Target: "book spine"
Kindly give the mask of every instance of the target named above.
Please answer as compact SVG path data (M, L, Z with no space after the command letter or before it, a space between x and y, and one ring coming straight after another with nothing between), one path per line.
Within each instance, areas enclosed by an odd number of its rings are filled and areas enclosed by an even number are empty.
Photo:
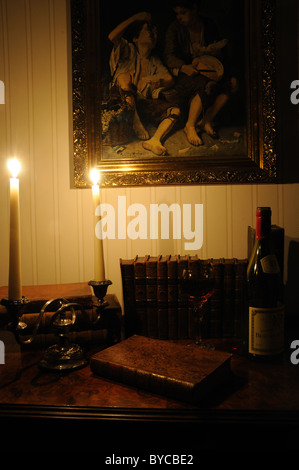
M246 307L247 295L246 297L247 285L247 273L248 259L236 259L234 265L235 279L235 283L234 310L234 337L238 339L244 339L245 315L247 310Z
M97 374L109 379L142 389L146 390L152 393L169 396L175 399L190 402L194 402L194 386L190 383L183 381L177 380L154 373L144 371L128 365L125 367L117 363L110 361L95 361L91 358L90 366L92 371Z
M76 318L74 323L71 327L71 331L82 331L94 329L95 330L102 328L103 320L107 318L112 322L121 322L121 311L120 306L107 306L102 316L102 322L95 322L98 316L96 309L83 309L85 310L76 309ZM50 333L54 331L54 328L52 324L52 318L55 311L45 311L42 317L41 317L37 333ZM37 323L40 313L25 313L20 317L20 321L24 322L27 326L24 332L27 335L32 334ZM71 312L65 312L65 317L71 318Z
M161 256L158 261L157 268L157 299L158 303L160 303L167 304L168 298L168 288L167 269L167 265L168 261L170 258L170 256L164 256L166 257Z
M178 339L178 285L177 262L177 258L171 255L167 261L167 270L168 292L167 298L168 306L168 339Z
M235 271L234 269L235 259L223 259L224 269L223 292L223 330L222 328L223 337L234 337L234 311L235 289Z
M45 303L50 297L46 298L46 297L43 299L36 299L32 300L27 304L25 304L22 310L24 314L26 314L39 313L43 307ZM92 295L90 294L91 295L81 296L65 296L68 301L68 302L75 303L79 303L82 307L86 308L90 308L92 304ZM55 302L52 306L53 310L55 307ZM59 297L57 294L57 298ZM58 302L57 305L59 305Z
M93 316L93 312L88 310L83 316L81 311L76 311L76 321L72 328L77 329L89 329L88 320L93 321L91 320L96 319L96 315ZM35 326L39 317L39 313L26 313L21 316L20 321L24 322L27 326L25 331L26 335L32 334ZM54 312L48 312L46 311L41 318L38 329L38 333L49 333L54 331L51 320ZM67 318L69 316L67 312L66 314Z
M167 270L167 262L170 257L168 256L160 256L157 263L157 302L158 324L158 339L168 339L169 335L168 326L168 293Z
M223 280L224 276L223 274L224 270L223 261L222 259L213 259L211 261L214 269L215 283L215 289L214 293L209 300L210 306L210 311L209 316L210 320L209 327L209 336L213 338L222 337L222 327L223 305Z
M124 317L124 331L125 337L128 337L135 333L135 329L137 320L136 307L135 298L134 275L134 262L136 261L137 257L133 259L125 260L120 258L120 266L122 282L123 299Z
M136 328L135 332L145 336L149 335L148 334L147 316L146 287L146 263L148 256L143 257L145 258L137 258L134 262L134 282L135 298L136 320Z
M177 266L178 288L178 339L185 339L189 338L190 331L189 324L189 317L190 319L189 310L189 305L188 300L182 291L180 280L182 278L182 274L184 269L188 269L188 262L189 258L188 254L183 256L177 256Z
M188 319L188 338L193 339L195 339L196 335L196 325L198 321L195 317L194 309L191 302L189 300L188 302L188 313L187 311ZM197 255L193 255L195 256L189 256L188 259L188 268L192 273L194 275L198 277L200 272L200 260L199 260Z
M158 258L149 256L146 260L145 264L146 280L146 306L147 328L147 334L149 337L156 338L158 337L158 322L157 299L157 266Z
M93 345L109 345L109 333L106 329L99 330L88 330L76 332L69 332L69 339L70 343L75 343L81 346L87 347ZM56 334L52 332L48 332L46 333L38 333L35 338L33 342L26 344L21 344L21 350L30 350L43 349L50 346L58 343L58 338ZM22 335L22 340L26 340L30 338L30 335L25 335L26 334Z

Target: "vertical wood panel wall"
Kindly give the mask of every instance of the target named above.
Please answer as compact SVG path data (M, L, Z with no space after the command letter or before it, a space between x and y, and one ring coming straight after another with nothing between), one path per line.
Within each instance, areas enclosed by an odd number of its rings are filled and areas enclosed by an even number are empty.
M23 167L20 182L22 253L22 273L24 285L78 282L88 282L93 276L93 233L91 191L70 189L69 164L69 108L67 30L67 0L0 0L0 78L5 84L5 104L0 106L0 216L1 220L0 241L0 285L7 285L8 273L9 179L6 167L7 158L14 155L21 159ZM287 238L299 239L299 221L298 212L299 184L288 185L234 185L121 188L106 189L102 191L102 201L111 203L117 211L118 196L126 196L127 206L136 202L143 204L149 210L149 204L154 203L203 204L203 247L197 252L200 257L247 257L247 225L255 225L255 209L257 205L271 205L273 214L273 222L285 228ZM121 283L119 265L119 257L129 258L137 254L168 254L185 253L184 240L132 240L128 238L123 240L104 240L106 274L113 282L112 290L121 299Z

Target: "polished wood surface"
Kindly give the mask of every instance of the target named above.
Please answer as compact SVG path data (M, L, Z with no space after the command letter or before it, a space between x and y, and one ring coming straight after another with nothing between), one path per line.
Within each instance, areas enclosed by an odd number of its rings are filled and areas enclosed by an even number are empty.
M41 369L38 364L45 350L22 350L15 340L12 333L1 331L5 335L5 364L0 364L0 420L12 422L25 427L31 419L40 423L46 420L46 428L54 421L73 423L103 423L106 430L109 423L117 423L117 431L114 427L113 433L118 431L127 434L123 427L125 423L138 423L138 426L151 425L157 426L156 431L163 432L163 426L167 423L171 426L187 426L186 437L195 440L196 433L191 436L189 432L193 425L197 431L208 428L213 431L205 437L215 442L217 432L222 443L225 438L230 442L229 431L256 426L255 432L263 433L266 425L269 433L278 428L284 437L289 433L288 439L295 435L292 430L299 427L299 366L293 365L290 360L291 349L287 347L283 359L277 363L254 363L238 353L235 342L225 339L213 339L217 349L232 352L231 366L232 374L227 383L204 398L195 406L97 376L92 373L89 364L83 368L69 372L52 372ZM86 352L90 356L107 345L101 344L88 346ZM183 438L178 433L176 446ZM241 436L237 433L234 437L234 441ZM296 336L293 330L292 339ZM59 429L64 429L60 424Z
M299 369L291 364L287 355L281 362L274 364L262 364L254 363L242 356L234 355L231 360L232 375L227 384L203 399L198 405L194 406L158 395L97 376L92 373L89 366L69 372L44 371L37 365L43 354L43 350L31 351L8 352L5 357L5 364L1 365L0 390L0 412L9 412L9 405L27 406L32 405L39 407L49 406L58 407L84 407L107 408L107 415L115 413L115 407L126 410L123 416L133 414L133 409L155 409L158 415L167 417L175 414L175 410L186 410L186 419L191 419L190 409L194 412L194 420L200 415L200 410L210 409L220 410L270 411L289 412L299 416ZM228 350L228 340L214 340L218 349ZM97 348L93 347L87 354L92 354L101 347ZM173 410L173 413L165 413L165 410ZM184 419L184 413L180 412L181 418ZM19 347L15 344L11 349Z
M22 437L21 442L27 449L33 442L28 427L35 430L35 436L41 448L51 448L51 437L46 439L44 435L57 436L71 448L76 448L74 435L80 440L80 447L98 446L99 432L105 449L122 451L124 456L130 447L135 450L165 452L165 442L171 434L171 452L198 452L202 449L233 449L237 445L239 449L296 448L299 425L299 369L291 364L287 355L280 364L255 364L243 357L234 354L231 361L232 376L226 385L211 393L196 406L151 393L94 375L89 366L67 373L43 371L37 365L44 351L8 352L5 365L1 365L0 392L0 423L8 427L12 424ZM227 343L214 340L218 348L229 349ZM93 354L97 348L93 348L88 354Z

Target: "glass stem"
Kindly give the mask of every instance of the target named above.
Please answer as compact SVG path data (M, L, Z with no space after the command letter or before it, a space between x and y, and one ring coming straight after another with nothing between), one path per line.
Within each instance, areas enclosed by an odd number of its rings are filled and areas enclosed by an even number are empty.
M196 325L195 332L196 330L195 339L195 343L198 345L202 344L203 340L203 322L204 318L203 313L201 307L194 307L195 325Z

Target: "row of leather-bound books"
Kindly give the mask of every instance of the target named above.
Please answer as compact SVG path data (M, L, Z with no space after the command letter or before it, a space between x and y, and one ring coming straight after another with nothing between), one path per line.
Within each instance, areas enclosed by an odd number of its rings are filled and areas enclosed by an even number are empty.
M207 321L207 330L206 334L210 337L230 337L241 338L244 312L246 307L246 274L248 259L222 259L203 260L195 256L184 255L154 256L147 255L143 257L137 256L133 259L120 259L124 308L124 323L126 336L137 334L162 339L187 339L195 337L195 326L192 306L187 297L182 294L180 281L183 269L197 269L203 263L212 262L215 274L215 291L211 297L205 305Z

